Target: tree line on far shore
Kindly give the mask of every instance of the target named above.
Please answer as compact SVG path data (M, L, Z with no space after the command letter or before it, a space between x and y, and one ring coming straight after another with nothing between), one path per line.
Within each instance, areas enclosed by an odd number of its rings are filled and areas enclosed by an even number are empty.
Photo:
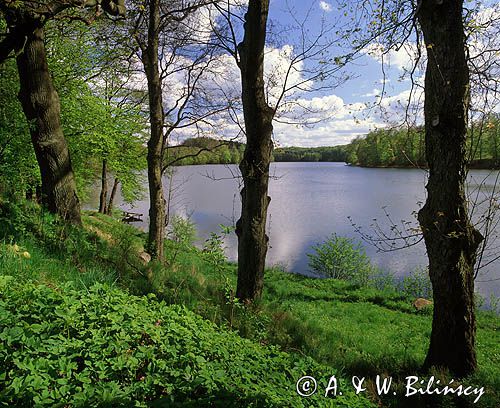
M423 127L401 127L388 129L378 129L356 138L346 145L313 147L281 147L273 150L273 162L345 162L350 164L368 167L427 167L425 156L425 131ZM237 164L241 159L245 148L245 144L233 141L228 142L206 137L189 139L180 145L171 148L169 152L171 159L175 160L179 158L178 165L209 164ZM493 113L483 118L480 122L473 122L469 127L466 146L468 163L470 168L500 168L500 114Z
M371 132L367 135L356 138L348 146L341 146L346 154L344 161L351 164L369 167L427 167L425 155L425 131L422 127L392 129L379 129ZM466 143L466 157L470 168L500 168L500 114L490 114L478 122L474 122L469 126Z

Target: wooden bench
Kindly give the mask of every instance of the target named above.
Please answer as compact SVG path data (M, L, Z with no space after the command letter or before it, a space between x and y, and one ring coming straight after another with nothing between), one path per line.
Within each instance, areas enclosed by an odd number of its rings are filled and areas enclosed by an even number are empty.
M143 214L139 213L132 212L128 211L122 211L123 217L122 216L122 221L126 223L137 222L142 222L142 220Z

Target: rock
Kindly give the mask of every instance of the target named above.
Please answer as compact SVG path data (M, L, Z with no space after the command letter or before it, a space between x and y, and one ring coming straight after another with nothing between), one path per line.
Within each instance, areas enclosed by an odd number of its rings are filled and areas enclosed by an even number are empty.
M151 255L148 253L144 251L143 251L139 253L139 257L141 261L142 261L144 265L147 265L151 260Z
M421 310L432 305L433 303L432 301L422 298L418 298L413 302L413 306L418 310Z

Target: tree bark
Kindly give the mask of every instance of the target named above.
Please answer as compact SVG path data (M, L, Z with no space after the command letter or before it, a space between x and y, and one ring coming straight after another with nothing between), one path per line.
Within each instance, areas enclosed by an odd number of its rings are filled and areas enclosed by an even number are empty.
M108 204L106 208L106 214L111 216L112 212L114 201L119 183L119 179L116 177L115 177Z
M159 0L150 0L147 47L142 57L148 85L150 116L151 135L147 145L148 180L150 200L148 242L148 251L153 258L162 262L164 255L165 205L165 201L162 182L162 172L164 143L163 130L163 117L162 84L160 76L158 59L160 15Z
M101 187L100 197L99 208L99 213L106 214L107 214L107 197L108 193L107 172L107 161L104 159L102 162L102 166Z
M36 21L29 24L25 31L26 39L23 52L17 56L17 63L20 81L19 99L30 127L31 137L41 174L42 186L42 204L46 206L50 212L57 214L72 223L81 224L80 204L76 191L76 186L67 143L64 137L60 119L60 104L58 95L54 87L47 62L44 40L44 31L40 22Z
M273 147L272 136L274 111L268 106L265 96L263 75L264 69L264 50L266 35L266 28L269 4L269 0L250 0L247 12L245 16L245 32L243 41L238 47L240 58L239 66L241 71L242 89L242 99L247 143L243 157L239 166L243 177L244 186L241 192L242 204L241 216L237 223L236 232L238 239L238 266L237 297L244 302L250 302L261 296L263 285L265 262L268 245L268 237L265 232L268 206L270 201L268 194L269 170Z
M472 225L468 216L465 192L466 166L466 136L469 102L469 72L466 59L464 27L462 21L463 0L423 0L417 17L423 33L428 55L425 82L425 135L426 157L429 167L429 179L426 187L428 195L426 203L419 213L418 217L423 233L429 260L429 272L433 287L434 307L430 344L424 367L438 366L446 368L456 375L464 376L474 371L476 367L475 340L476 326L474 304L474 276L473 269L476 258L476 250L482 239L481 235Z

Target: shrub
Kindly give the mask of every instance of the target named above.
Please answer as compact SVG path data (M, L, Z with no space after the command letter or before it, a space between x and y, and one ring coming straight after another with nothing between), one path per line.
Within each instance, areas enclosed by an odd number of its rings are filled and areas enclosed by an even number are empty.
M221 229L221 233L219 234L211 232L209 238L205 240L202 251L202 255L206 262L208 262L214 269L214 270L223 272L227 264L227 258L225 252L224 240L227 235L231 233L234 229L221 224L219 224L219 228Z
M332 234L324 243L316 245L312 247L315 252L307 255L309 259L309 267L314 271L326 277L345 280L361 285L367 285L372 268L369 259L360 243L348 238L342 237Z
M196 238L196 229L195 225L192 221L187 218L184 218L180 216L174 216L172 220L171 227L169 233L169 237L181 248L186 249L192 246Z
M411 297L417 298L422 297L420 298L432 299L433 294L432 291L432 285L430 280L428 268L419 267L414 270L408 275L402 278L399 284L399 290Z

